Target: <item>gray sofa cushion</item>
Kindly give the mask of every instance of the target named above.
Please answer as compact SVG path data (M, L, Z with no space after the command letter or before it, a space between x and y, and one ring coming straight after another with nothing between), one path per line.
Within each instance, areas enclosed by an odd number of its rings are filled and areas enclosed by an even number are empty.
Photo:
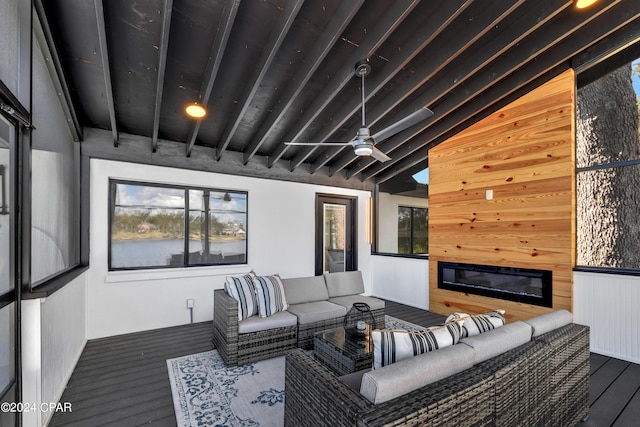
M329 300L329 296L325 282L324 276L312 276L310 277L306 277L282 279L286 298L288 304L298 304L302 303Z
M524 322L530 325L533 331L532 337L536 337L550 331L569 324L573 322L573 314L566 310L563 309L544 314L525 321Z
M238 332L239 334L254 332L268 330L281 327L296 326L297 324L297 317L294 315L286 311L280 311L268 317L262 318L258 316L252 316L238 323Z
M362 294L365 291L361 271L349 271L347 272L325 273L324 278L328 292L329 298L339 297L341 296Z
M532 329L529 325L521 321L518 321L472 337L462 339L458 345L465 344L474 349L474 364L482 362L517 347L530 341Z
M474 359L474 350L467 346L455 345L432 352L426 353L365 373L362 378L360 393L374 404L382 403L472 367Z
M341 317L346 315L346 311L345 307L325 301L316 301L307 303L291 305L289 306L288 311L298 317L298 324L307 324Z
M353 303L358 302L362 302L367 304L373 310L385 309L385 302L377 298L359 295L349 295L347 296L336 297L328 299L331 302L343 306L348 310L352 307ZM383 327L385 325L378 325L379 327Z

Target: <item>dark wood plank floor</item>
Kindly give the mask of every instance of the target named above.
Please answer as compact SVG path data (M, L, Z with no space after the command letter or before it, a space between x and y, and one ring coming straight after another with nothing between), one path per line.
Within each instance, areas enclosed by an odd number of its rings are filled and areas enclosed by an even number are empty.
M71 402L73 412L55 414L48 426L123 426L151 425L155 427L172 426L176 424L166 364L166 359L211 350L212 327L210 322L200 323L88 341L60 402ZM590 396L590 418L580 425L586 427L623 427L640 425L640 365L599 355L591 354ZM387 300L386 314L423 326L431 326L442 322L445 317Z

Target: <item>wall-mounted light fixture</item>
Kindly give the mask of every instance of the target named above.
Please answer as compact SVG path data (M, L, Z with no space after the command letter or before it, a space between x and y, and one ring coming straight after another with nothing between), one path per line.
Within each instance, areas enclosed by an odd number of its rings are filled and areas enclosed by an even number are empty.
M1 187L0 190L1 194L0 203L0 215L5 215L9 214L8 207L6 203L5 180L5 167L4 165L0 165L0 178L1 176L0 183Z
M185 107L185 113L189 116L193 118L201 118L205 117L207 113L205 108L201 105L196 102L189 104Z
M373 197L366 198L365 211L365 226L366 240L367 244L372 245L373 243L373 239L374 233L373 229L374 223L374 218L373 214L374 208Z

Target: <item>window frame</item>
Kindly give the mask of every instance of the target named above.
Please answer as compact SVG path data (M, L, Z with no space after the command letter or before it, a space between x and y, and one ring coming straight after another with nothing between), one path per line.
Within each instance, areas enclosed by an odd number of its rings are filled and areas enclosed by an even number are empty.
M612 56L598 55L593 52L586 54L574 63L574 69L576 69L576 88L575 95L577 100L579 89L605 76L619 68L640 59L640 42L637 42ZM640 269L626 267L598 266L577 263L578 257L578 234L577 230L579 226L577 215L578 192L577 183L579 174L599 170L614 170L640 164L640 158L631 158L627 159L608 161L604 163L595 163L579 167L575 161L575 186L576 216L574 241L575 247L575 260L574 271L596 273L615 274L640 277Z
M185 268L226 266L233 265L248 265L248 229L249 207L249 196L248 191L242 190L207 187L191 185L160 183L154 182L109 178L108 205L108 262L107 266L109 272L122 271L151 270ZM112 254L113 250L112 243L112 229L115 212L116 189L118 184L173 189L183 191L185 196L184 201L184 238L183 247L184 249L182 263L174 265L141 266L127 267L113 267L112 262ZM244 261L240 262L235 261L218 263L208 262L190 262L187 255L189 251L189 222L190 212L194 211L189 207L189 192L194 190L197 191L242 194L246 197L246 208L244 213L245 223L244 229L245 233L244 244ZM210 215L212 211L208 210L207 214Z
M414 253L414 216L415 210L422 210L426 211L427 215L427 250L428 248L428 216L429 208L427 207L408 206L404 205L398 205L398 211L401 209L410 209L410 213L409 217L410 221L410 230L409 243L410 253L404 253L400 252L400 244L398 244L398 255L404 256L409 255L421 257L428 257L429 253ZM399 223L398 225L398 240L400 237Z

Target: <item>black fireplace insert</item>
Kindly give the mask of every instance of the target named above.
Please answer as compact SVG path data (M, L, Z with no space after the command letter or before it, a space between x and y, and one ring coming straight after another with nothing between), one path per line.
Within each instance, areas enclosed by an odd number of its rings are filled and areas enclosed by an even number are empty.
M438 261L438 288L478 295L548 307L552 307L552 271L542 270L470 264Z

